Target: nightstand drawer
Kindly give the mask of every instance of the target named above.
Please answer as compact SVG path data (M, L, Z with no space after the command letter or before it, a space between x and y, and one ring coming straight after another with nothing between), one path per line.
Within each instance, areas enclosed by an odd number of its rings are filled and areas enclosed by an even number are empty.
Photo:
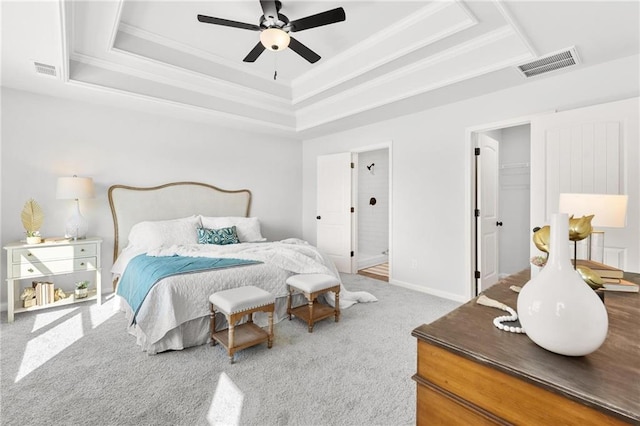
M74 245L54 246L32 247L13 250L12 259L12 263L33 262L41 262L49 260L96 256L97 252L97 244L76 244Z
M17 279L30 277L45 276L67 272L84 271L91 271L96 270L97 260L96 256L86 258L55 260L44 262L31 262L16 264L12 265L12 276Z

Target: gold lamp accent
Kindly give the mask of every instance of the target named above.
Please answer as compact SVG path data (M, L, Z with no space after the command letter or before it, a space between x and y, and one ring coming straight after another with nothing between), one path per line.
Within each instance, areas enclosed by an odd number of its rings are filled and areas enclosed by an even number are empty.
M593 289L597 289L602 287L604 282L598 274L586 266L577 266L576 251L576 242L588 238L592 231L592 227L591 222L595 215L583 216L579 218L574 218L572 214L569 219L569 239L574 242L574 267L580 275L583 280ZM537 248L545 253L549 253L550 227L547 225L536 230L533 235L533 241Z

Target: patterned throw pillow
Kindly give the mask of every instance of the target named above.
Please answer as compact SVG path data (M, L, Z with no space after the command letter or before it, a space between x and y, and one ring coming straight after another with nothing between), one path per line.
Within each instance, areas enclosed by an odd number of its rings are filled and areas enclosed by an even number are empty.
M213 244L220 245L235 244L240 243L237 234L235 225L231 227L223 228L219 229L197 228L198 242L200 244Z

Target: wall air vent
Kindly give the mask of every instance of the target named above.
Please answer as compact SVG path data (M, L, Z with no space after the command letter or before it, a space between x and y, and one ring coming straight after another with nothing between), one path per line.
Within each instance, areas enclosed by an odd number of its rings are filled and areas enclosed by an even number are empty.
M554 71L575 65L580 63L577 53L574 47L547 55L530 62L520 65L517 67L521 74L528 78L549 72Z
M38 62L34 62L35 69L36 73L49 76L56 77L57 75L56 67L55 66L42 63Z

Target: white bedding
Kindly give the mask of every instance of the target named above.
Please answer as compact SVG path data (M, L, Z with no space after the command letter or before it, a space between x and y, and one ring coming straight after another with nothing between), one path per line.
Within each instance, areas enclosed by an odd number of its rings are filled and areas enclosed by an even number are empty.
M285 318L287 289L285 281L290 275L298 273L325 273L340 278L335 266L314 247L300 239L289 239L277 242L245 243L221 246L208 244L200 244L173 246L149 251L146 255L155 256L223 257L256 260L264 263L245 266L172 276L161 280L151 289L136 316L136 323L128 330L137 337L137 342L147 353L155 353L167 350L176 350L206 343L208 339L209 315L208 296L216 291L248 285L259 286L277 297L275 322ZM348 292L341 284L340 309L347 308L355 303L377 301L374 296L365 292ZM144 251L129 247L124 250L111 271L117 275L123 272L129 260ZM118 297L120 308L131 318L132 312L124 299ZM266 319L256 314L255 322L264 325ZM333 305L333 293L329 293L325 300Z

